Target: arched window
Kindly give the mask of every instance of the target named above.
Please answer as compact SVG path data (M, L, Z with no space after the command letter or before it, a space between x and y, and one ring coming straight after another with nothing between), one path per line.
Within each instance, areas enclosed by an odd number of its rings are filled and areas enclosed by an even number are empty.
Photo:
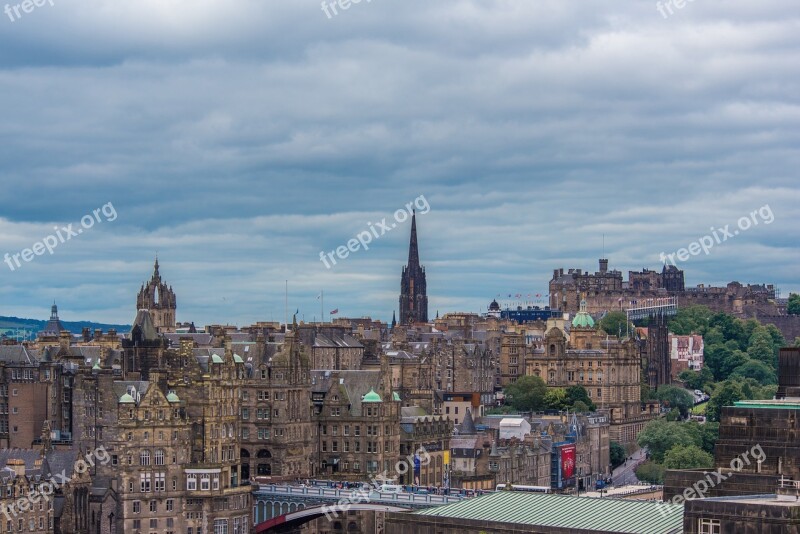
M164 465L164 450L162 449L157 449L155 452L154 459L154 463L159 466Z
M146 449L140 452L140 465L145 466L149 466L150 464L150 451Z
M550 357L551 356L555 356L556 350L556 348L554 344L551 344L549 350Z

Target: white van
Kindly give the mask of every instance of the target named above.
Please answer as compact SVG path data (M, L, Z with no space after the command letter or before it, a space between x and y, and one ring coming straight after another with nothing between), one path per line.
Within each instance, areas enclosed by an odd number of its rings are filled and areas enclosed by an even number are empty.
M388 484L382 484L379 488L379 492L384 493L402 493L402 486L398 485Z

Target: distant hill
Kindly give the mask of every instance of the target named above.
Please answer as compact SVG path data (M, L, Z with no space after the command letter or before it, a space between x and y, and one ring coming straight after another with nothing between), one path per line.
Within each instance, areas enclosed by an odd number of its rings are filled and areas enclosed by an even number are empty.
M4 334L9 336L16 335L16 329L28 330L28 339L32 334L34 338L37 333L43 329L47 323L47 320L40 320L12 317L0 316L0 335ZM125 333L129 332L132 326L128 325L107 324L88 321L77 321L73 322L61 320L64 327L74 334L81 334L84 327L88 327L92 332L96 329L100 329L105 332L112 328L118 332Z

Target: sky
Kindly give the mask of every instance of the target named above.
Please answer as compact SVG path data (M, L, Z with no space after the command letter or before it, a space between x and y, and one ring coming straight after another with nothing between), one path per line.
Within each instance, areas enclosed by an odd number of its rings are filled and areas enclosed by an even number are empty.
M455 311L482 312L495 296L545 294L554 268L596 269L602 255L618 270L659 269L668 256L686 272L686 284L774 283L784 296L799 290L800 164L800 11L795 0L695 0L677 8L672 2L567 0L365 0L334 11L329 0L138 0L48 0L26 12L12 3L0 17L0 267L0 314L46 319L55 299L62 319L130 324L135 315L136 294L159 258L161 276L177 292L177 320L241 325L284 318L287 280L289 312L309 322L338 308L340 316L389 319L398 307L401 269L408 255L408 206L416 208L421 260L426 269L430 316ZM359 234L373 239L342 259L334 252Z

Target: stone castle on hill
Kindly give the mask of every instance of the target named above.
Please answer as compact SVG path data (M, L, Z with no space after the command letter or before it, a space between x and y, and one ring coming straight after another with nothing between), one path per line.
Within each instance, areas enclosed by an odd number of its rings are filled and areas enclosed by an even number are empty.
M626 282L621 271L608 269L608 259L599 259L599 272L592 273L577 269L555 269L549 285L549 302L551 309L558 309L573 315L579 311L581 299L585 297L588 312L592 314L629 308L634 301L641 304L648 299L664 297L677 297L679 308L695 305L704 305L717 312L726 312L742 319L755 318L764 323L771 323L780 329L786 339L793 339L800 335L800 317L786 315L786 303L777 297L774 285L744 285L735 281L721 287L699 285L687 289L684 279L684 272L673 265L665 265L660 272L654 270L630 271Z

